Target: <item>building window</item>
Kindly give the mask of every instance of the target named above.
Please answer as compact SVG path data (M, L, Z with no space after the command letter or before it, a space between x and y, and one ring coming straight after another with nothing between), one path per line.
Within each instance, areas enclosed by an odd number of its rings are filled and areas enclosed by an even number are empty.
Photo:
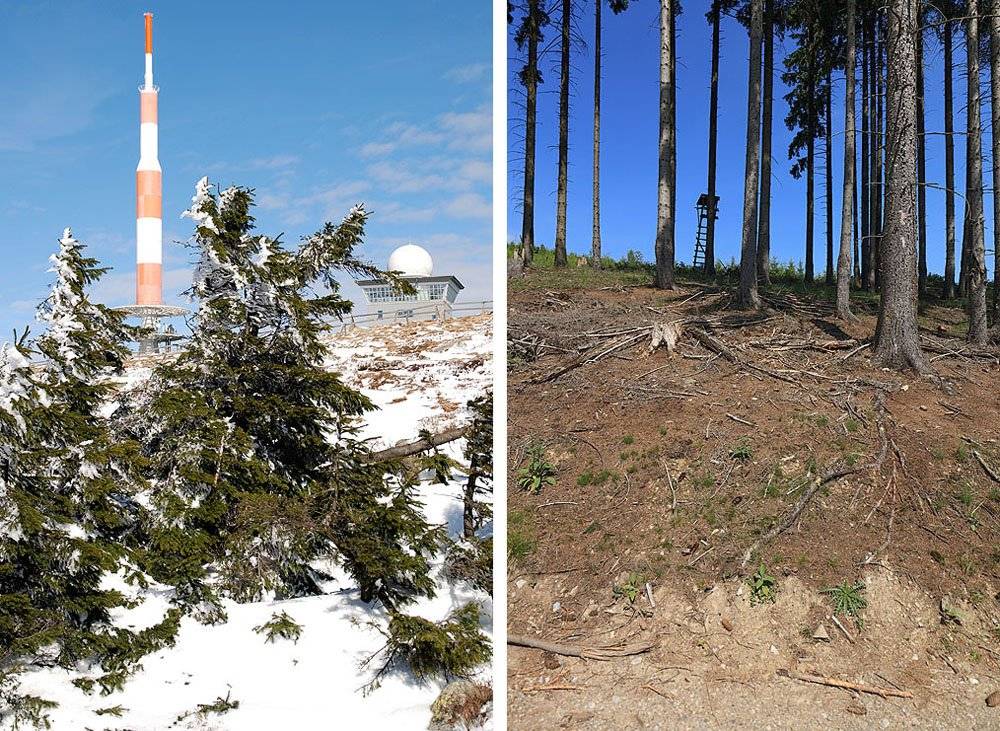
M389 284L379 284L366 287L365 292L370 302L375 303L404 302L431 301L440 301L451 295L452 287L451 283L420 283L416 285L416 295L404 295L397 292Z

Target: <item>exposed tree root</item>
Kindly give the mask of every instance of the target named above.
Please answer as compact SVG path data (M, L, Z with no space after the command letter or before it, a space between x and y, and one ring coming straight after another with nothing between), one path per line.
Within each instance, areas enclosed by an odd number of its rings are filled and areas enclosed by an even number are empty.
M833 678L802 673L792 670L778 670L779 675L806 682L818 684L877 695L883 698L892 697L913 698L913 694L909 691L899 690L891 688L885 688L847 681L840 680Z
M511 645L541 650L564 656L579 657L585 659L605 661L612 659L642 654L650 651L656 646L652 643L641 643L611 647L589 647L574 645L565 645L512 634L508 634L507 643Z

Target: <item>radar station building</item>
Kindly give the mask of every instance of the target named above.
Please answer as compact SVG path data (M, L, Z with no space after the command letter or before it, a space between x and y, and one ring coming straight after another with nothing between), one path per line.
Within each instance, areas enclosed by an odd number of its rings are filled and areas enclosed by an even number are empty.
M362 289L367 301L369 313L375 321L414 320L440 320L449 318L458 294L465 286L453 275L433 275L433 262L429 253L420 246L408 244L395 249L389 257L387 271L396 272L416 289L416 293L407 295L399 293L388 281L379 279L357 281L358 286Z

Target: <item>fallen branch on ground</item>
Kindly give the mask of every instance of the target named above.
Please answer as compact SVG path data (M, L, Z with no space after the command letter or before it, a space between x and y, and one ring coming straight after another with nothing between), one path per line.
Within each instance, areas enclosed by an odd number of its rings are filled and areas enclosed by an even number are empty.
M1000 475L987 463L978 450L973 450L973 454L980 465L990 478L996 482L1000 482Z
M850 690L878 695L884 698L888 697L913 698L913 694L908 691L885 688L847 681L838 680L833 678L802 673L792 670L778 670L779 675L806 682L813 683Z
M764 545L768 543L793 525L814 496L823 486L860 471L858 467L833 469L816 480L812 486L805 492L784 520L773 527L765 534L755 541L745 553L741 565L741 569L745 568L754 554Z
M583 659L598 660L603 661L646 653L653 649L654 643L640 643L615 647L587 647L575 645L565 645L512 634L508 634L507 643L510 645L542 650L565 656L579 657Z
M628 336L614 342L606 348L604 342L588 350L562 367L545 375L532 379L530 383L537 384L551 382L568 372L578 367L601 360L626 347L633 345L644 337L651 328L644 328L636 335Z

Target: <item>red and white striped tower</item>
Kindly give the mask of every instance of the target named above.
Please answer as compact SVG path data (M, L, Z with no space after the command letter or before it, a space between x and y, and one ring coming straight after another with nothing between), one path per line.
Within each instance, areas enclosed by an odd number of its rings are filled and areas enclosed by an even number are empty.
M162 305L162 174L158 156L158 124L157 120L158 88L153 85L152 52L152 12L145 12L145 70L144 85L140 89L140 156L136 173L136 242L137 260L136 305Z
M140 354L161 352L164 347L168 351L174 342L183 339L171 326L163 327L163 320L187 314L186 308L163 305L162 276L162 177L158 154L158 125L157 120L158 90L153 83L152 56L152 13L145 14L145 72L144 83L140 90L140 157L136 172L136 304L117 308L127 316L139 318L141 323L137 339Z

